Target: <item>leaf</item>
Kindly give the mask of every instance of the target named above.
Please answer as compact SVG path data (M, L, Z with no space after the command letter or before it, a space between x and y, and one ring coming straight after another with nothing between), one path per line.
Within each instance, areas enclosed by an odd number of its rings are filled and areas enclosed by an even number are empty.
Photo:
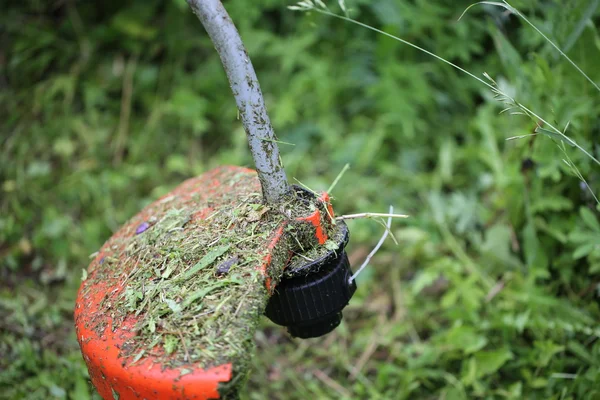
M541 127L537 127L535 130L536 133L539 133L547 136L553 139L555 139L565 143L572 147L574 147L576 144L573 140L564 135L551 131Z
M509 76L514 77L519 77L523 75L523 71L521 67L523 65L523 61L519 52L513 45L509 39L502 30L489 21L488 25L491 32L496 50L502 64ZM508 104L513 111L511 113L520 113L523 112L513 105L512 104Z
M73 390L69 392L69 397L67 397L71 399L86 400L91 400L90 388L89 387L86 379L82 375L78 375L73 377L75 382L75 386Z
M576 260L584 257L588 255L600 244L592 243L588 243L580 246L575 249L572 256L574 260Z
M442 181L445 183L451 182L453 175L453 169L455 161L456 152L454 143L454 140L446 139L442 144L439 151L438 162L439 167L439 171Z
M327 8L325 4L322 0L313 0L318 6L324 9L328 9Z
M507 314L502 317L502 321L505 326L515 328L519 333L523 332L528 323L530 314L530 310L528 308L525 312L517 314Z
M485 240L481 247L482 252L494 261L500 262L504 265L514 267L520 266L520 261L514 256L511 250L512 232L511 228L505 224L495 224L489 228L485 234Z
M538 356L535 361L537 366L544 367L548 366L548 365L555 355L560 353L565 350L565 346L557 344L550 340L545 340L541 341L535 340L534 345L535 349L537 350Z
M568 237L571 242L575 243L582 244L590 242L594 242L598 243L600 240L600 235L599 235L588 230L577 230L570 233Z
M514 320L514 325L520 334L523 332L529 320L530 311L528 308L528 310L524 312L517 315Z
M587 207L583 207L581 208L580 209L580 215L582 218L585 224L591 229L596 232L600 232L600 224L597 219L593 212L588 208Z
M555 224L550 225L545 219L537 216L534 220L535 226L538 230L547 234L551 236L558 241L563 244L567 243L568 239L567 235L560 230L562 227Z
M180 304L179 304L175 301L170 299L166 299L165 302L169 308L170 308L173 313L177 313L181 312L182 308Z
M578 342L572 340L567 343L567 349L582 360L591 364L592 365L596 365L597 361L589 351L583 345Z
M144 298L144 294L140 291L136 290L135 289L131 287L127 287L125 294L127 302L130 308L130 309L134 309L139 301L143 299Z
M415 295L419 293L426 287L431 285L441 276L440 272L427 269L419 273L412 283L412 293Z
M571 210L573 207L573 203L570 199L557 195L552 196L540 197L533 202L531 210L534 214L539 212L548 211L556 211Z
M145 353L145 350L142 349L134 358L132 361L132 364L140 360Z
M539 270L546 270L548 266L548 257L539 240L537 232L534 223L528 223L523 230L523 244L526 262L529 267L534 267Z
M152 10L149 6L147 10L140 7L123 7L123 10L112 19L112 26L115 30L133 38L137 40L149 40L155 37L159 30L151 24L147 23L151 17Z
M164 340L164 348L166 353L168 354L172 354L177 348L178 344L178 340L175 336L169 335L167 335Z
M265 213L267 213L270 209L271 208L261 205L250 205L251 210L247 213L246 219L248 222L252 222L259 221Z
M208 253L196 264L191 268L181 275L177 280L187 280L197 273L211 264L219 257L228 251L231 246L229 245L224 245L216 248L212 250Z
M471 354L480 350L487 345L488 341L486 337L478 333L474 328L467 326L463 326L457 325L450 330L444 339L445 343L453 348L461 350L466 354Z
M331 250L329 251L334 251L338 249L339 249L339 245L335 242L331 240L327 240L324 245L326 249Z
M505 363L513 358L513 353L507 349L500 349L493 351L485 351L477 353L474 357L477 367L476 376L480 378L494 373L500 369Z
M162 278L164 279L168 279L172 273L173 272L173 268L172 265L168 265L164 272L161 275Z

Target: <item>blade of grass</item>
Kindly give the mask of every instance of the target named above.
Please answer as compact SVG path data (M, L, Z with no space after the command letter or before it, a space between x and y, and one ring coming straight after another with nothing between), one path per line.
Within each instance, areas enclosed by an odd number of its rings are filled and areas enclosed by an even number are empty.
M190 278L201 270L213 263L217 258L227 252L231 246L229 245L223 245L225 246L220 246L212 250L208 253L196 264L191 268L182 274L180 277L176 278L179 281L184 281Z
M350 165L348 162L343 168L341 171L334 180L333 182L327 190L326 192L330 194L337 184L341 178L350 167Z
M359 268L349 279L350 283L360 274L369 263L372 257L376 254L379 249L383 244L389 233L391 225L393 212L393 206L390 205L387 223L387 227L379 241L375 247L368 255L363 263Z

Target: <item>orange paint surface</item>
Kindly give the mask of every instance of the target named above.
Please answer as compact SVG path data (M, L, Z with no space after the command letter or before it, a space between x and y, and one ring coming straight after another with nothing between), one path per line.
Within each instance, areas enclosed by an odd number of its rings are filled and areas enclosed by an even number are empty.
M297 218L298 221L306 221L311 223L315 228L315 235L317 239L319 244L323 244L327 241L328 237L326 233L321 224L321 212L317 209L314 213L307 217Z
M96 291L85 297L85 302L80 301L82 294L80 290L75 312L76 330L84 359L88 367L92 382L103 399L131 400L136 399L163 399L167 400L184 399L206 400L219 398L218 383L230 381L232 374L232 364L226 364L205 370L189 365L173 369L164 368L150 357L142 357L139 362L133 363L131 359L126 360L120 357L121 348L134 334L133 330L136 320L132 315L120 327L113 327L111 318L106 316L106 327L101 336L87 327L93 325L91 319L94 314L90 312L98 308L106 292L116 289L100 283Z
M333 208L330 200L331 200L329 195L327 192L323 192L320 198L318 199L320 200L326 204L327 209L328 213L327 218L328 222L332 222L332 220L335 216Z
M260 269L263 276L265 276L265 286L270 294L274 288L272 285L272 279L268 273L268 268L271 263L272 259L272 254L270 251L265 257L262 265ZM273 250L279 242L283 236L284 230L286 223L284 222L277 230L273 236L268 246L268 250Z

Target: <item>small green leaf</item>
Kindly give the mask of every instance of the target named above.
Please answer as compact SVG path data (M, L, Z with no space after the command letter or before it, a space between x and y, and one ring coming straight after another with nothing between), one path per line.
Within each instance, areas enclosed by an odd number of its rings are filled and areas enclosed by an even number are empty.
M181 275L177 280L187 280L196 274L201 270L205 268L211 264L219 257L228 251L231 246L229 245L224 245L216 248L207 253L200 261L191 268Z
M582 218L585 224L591 229L596 232L600 232L600 224L597 219L593 212L588 208L587 207L583 207L581 208L580 209L580 215Z
M574 243L581 244L585 244L591 242L596 241L596 244L600 239L600 235L591 232L587 230L577 230L570 233L568 237L570 241Z
M138 302L144 298L144 296L142 292L134 289L130 287L127 287L125 294L126 299L130 309L134 309L137 305Z
M565 350L565 346L559 345L550 340L543 340L539 341L535 341L534 346L537 351L537 356L535 362L540 367L544 367L548 366L548 365L555 355L560 353Z
M69 392L68 398L72 399L83 400L91 400L90 388L89 387L87 381L82 375L77 375L73 377L75 382L73 390Z
M167 335L164 340L164 348L167 354L171 354L176 351L178 344L178 340L175 336L169 335Z
M485 351L477 353L474 357L477 365L477 371L476 373L477 377L483 377L494 373L500 369L505 363L513 358L512 352L507 349L498 349L500 350L489 351Z
M514 325L520 334L521 333L523 332L529 320L530 312L530 310L528 310L522 313L518 314L517 314L514 320Z
M441 273L437 271L428 270L424 270L419 273L412 283L412 293L415 295L421 292L425 288L431 285L441 277Z
M134 358L132 361L132 363L134 363L140 360L145 353L145 350L141 350Z
M548 257L541 245L534 223L527 223L523 230L523 247L526 261L529 267L534 267L541 270L547 269L548 263Z
M181 312L182 308L180 304L179 304L175 301L170 299L166 299L165 302L169 308L170 308L173 313L177 313Z
M596 359L590 354L589 350L580 343L572 340L567 343L567 349L580 359L593 365L596 363Z
M537 127L535 131L537 133L539 133L547 136L553 139L555 139L565 143L572 147L573 147L577 144L574 141L566 136L557 133L540 127Z
M482 349L488 342L486 337L477 333L476 330L468 326L461 326L459 325L452 328L444 338L444 343L455 349L463 350L465 354L472 354Z
M551 236L558 241L563 244L567 243L568 239L567 235L562 231L563 227L559 225L555 224L549 224L544 218L540 217L536 217L534 221L535 227L538 230L547 234Z
M324 245L326 249L331 250L329 251L334 251L339 249L339 245L333 241L331 240L327 240Z
M558 195L554 196L541 197L532 202L532 213L538 213L546 211L556 211L571 210L573 207L573 202L569 199Z
M161 275L162 278L164 279L168 279L172 273L173 271L173 269L171 265L168 265L164 272Z
M576 260L584 257L588 255L594 250L596 246L600 244L590 243L586 243L576 248L574 252L573 253L573 259Z
M86 269L82 269L82 275L81 280L83 281L87 280L88 276L87 270Z

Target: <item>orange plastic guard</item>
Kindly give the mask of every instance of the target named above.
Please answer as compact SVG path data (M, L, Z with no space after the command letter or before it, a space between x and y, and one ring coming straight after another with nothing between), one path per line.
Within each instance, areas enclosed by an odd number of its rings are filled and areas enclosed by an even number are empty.
M88 268L87 277L82 283L76 300L75 317L77 337L93 384L104 399L211 399L226 396L232 382L242 382L248 371L248 358L254 345L251 339L230 350L216 362L208 363L201 359L192 360L186 357L173 363L163 341L147 344L142 351L132 351L139 329L138 323L146 317L143 312L136 314L135 308L125 312L120 302L131 281L131 277L148 262L136 255L136 241L144 234L151 234L175 209L188 215L186 223L174 227L192 238L202 230L210 230L216 214L227 205L230 212L232 203L245 204L246 199L260 197L260 184L254 171L237 167L221 167L184 182L173 191L150 205L129 221L103 245ZM237 330L245 330L252 335L265 308L269 293L273 290L271 280L277 284L289 255L284 229L288 221L282 221L263 234L256 243L256 256L239 264L250 265L263 279L250 279L243 283L245 289L265 295L250 309L243 309L242 302L234 303L241 320L222 330L221 335L225 336ZM239 223L244 230L249 222L262 217L261 210L251 209L254 214L241 217L234 213L226 228L232 229ZM312 215L302 215L306 225L313 225L319 243L327 239L320 224L318 210ZM174 339L183 341L188 332L170 332ZM160 271L154 277L151 270L149 282L164 279L165 273ZM186 299L172 299L169 307L179 307ZM203 354L198 344L188 342L186 350L191 347ZM188 269L199 261L191 259L183 268ZM215 280L222 279L212 264ZM213 264L223 263L218 257ZM169 257L162 253L153 257ZM157 321L157 333L162 328Z

